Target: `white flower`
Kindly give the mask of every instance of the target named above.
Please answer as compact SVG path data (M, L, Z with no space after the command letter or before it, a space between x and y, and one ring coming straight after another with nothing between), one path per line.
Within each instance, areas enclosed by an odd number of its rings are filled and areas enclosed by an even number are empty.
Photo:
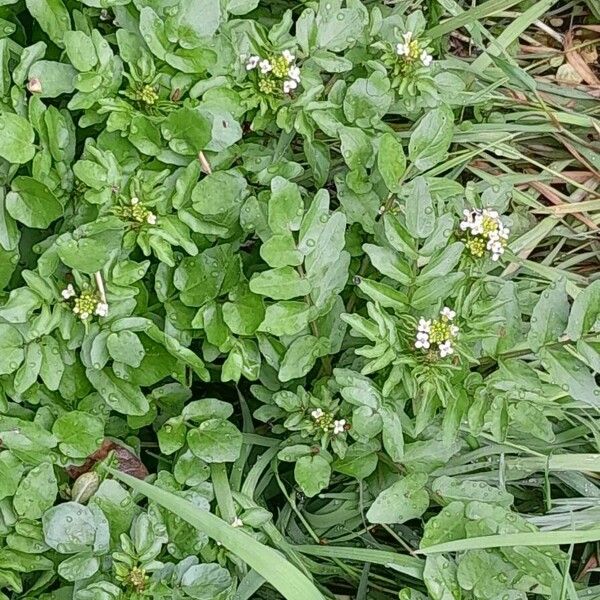
M96 307L95 310L95 314L102 317L106 317L108 314L108 304L103 302L99 302ZM84 318L83 316L82 314L82 318Z
M269 60L265 59L264 59L258 63L258 65L262 73L265 74L271 71L272 70L272 66Z
M440 354L440 355L443 359L445 356L453 354L454 350L452 346L451 340L447 340L447 341L439 345L438 347Z
M131 200L131 205L135 206L136 205L139 203L139 198L135 197L132 197Z
M260 60L259 56L253 55L255 56L250 56L245 66L247 71L255 69L258 65Z
M422 332L418 332L416 338L415 347L418 348L427 349L430 347L429 336L427 333Z
M488 242L488 248L492 253L492 260L496 262L505 251L504 247L501 242L497 241L492 242Z
M157 218L155 214L151 212L149 212L146 218L147 223L151 225L155 225L157 221Z
M88 319L90 315L89 314L88 312L82 312L80 315L80 319L83 320L84 320ZM77 311L73 310L75 311L73 312L79 312Z
M300 71L299 67L295 66L291 66L288 71L288 75L290 79L296 81L296 82L300 82Z
M323 410L320 408L318 408L313 410L312 409L311 414L312 418L316 420L320 419L324 414Z
M242 520L237 515L233 520L231 524L232 527L237 528L241 527L244 525Z
M441 310L440 315L444 317L445 317L449 320L453 320L457 313L448 307L445 307Z
M333 431L334 435L336 435L344 432L345 430L346 421L345 419L341 419L339 420L335 420L334 423L334 427Z
M287 62L291 64L295 59L295 57L290 51L286 49L287 50L283 50L282 55L283 57L286 61Z
M408 56L410 52L410 45L412 38L412 32L407 32L403 34L404 43L398 43L396 46L396 51L399 56Z
M422 63L425 67L429 67L433 61L433 57L425 50L423 50L420 56L420 59Z
M72 284L68 284L66 288L62 290L61 294L64 299L67 300L76 295L76 293Z
M459 327L455 325L451 325L450 328L450 330L452 337L456 337L458 335L459 331Z
M295 80L286 80L283 85L283 89L284 93L288 94L292 91L297 88L298 84Z
M418 327L418 331L421 332L430 332L431 320L425 320L422 316L419 321Z

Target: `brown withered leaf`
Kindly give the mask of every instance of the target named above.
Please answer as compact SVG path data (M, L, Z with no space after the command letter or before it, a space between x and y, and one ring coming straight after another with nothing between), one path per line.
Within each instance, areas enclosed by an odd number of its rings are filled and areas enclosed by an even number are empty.
M83 465L79 466L70 466L66 468L68 475L74 479L89 471L99 462L105 459L112 450L118 463L115 468L125 473L142 480L148 476L148 470L138 457L128 449L111 440L105 438L100 448L90 455L87 458Z

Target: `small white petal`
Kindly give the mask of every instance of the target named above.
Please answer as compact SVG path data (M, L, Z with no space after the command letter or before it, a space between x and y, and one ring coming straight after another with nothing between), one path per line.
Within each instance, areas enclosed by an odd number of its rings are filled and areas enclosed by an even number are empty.
M241 527L244 525L242 520L237 515L233 520L231 524L232 527L237 528Z
M260 69L263 74L265 74L271 71L272 70L272 66L270 62L266 59L263 59L259 64Z
M311 416L315 419L317 419L321 418L324 414L323 410L319 408L316 409L315 409L311 412Z
M131 205L137 205L139 202L139 198L135 197L132 197L131 200Z
M157 218L155 214L150 212L147 216L146 219L148 224L153 225L155 225L157 221Z
M283 58L287 61L285 62L291 63L295 60L295 56L288 50L287 49L282 52L282 54Z
M246 64L246 70L252 70L256 68L260 60L260 56L251 56Z
M432 64L433 60L433 57L428 53L424 50L423 50L420 56L421 61L424 66L428 67Z
M288 75L290 79L295 81L298 82L300 81L300 69L296 66L291 66L288 71Z

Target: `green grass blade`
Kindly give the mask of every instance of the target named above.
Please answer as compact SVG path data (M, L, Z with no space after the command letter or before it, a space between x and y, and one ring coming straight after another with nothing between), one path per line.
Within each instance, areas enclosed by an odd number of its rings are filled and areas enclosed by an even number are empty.
M352 547L330 546L302 545L298 545L293 548L299 552L304 554L326 558L333 558L391 566L394 570L415 578L421 580L423 579L423 571L424 565L422 560L415 557L382 550Z
M220 518L206 511L199 509L187 500L160 488L113 469L108 469L113 476L129 486L135 491L142 494L197 528L238 556L267 581L287 600L324 600L322 595L311 581L281 555L271 548L262 544L240 529L232 527Z
M488 0L488 1L467 11L463 12L432 28L427 34L428 38L435 39L455 30L461 27L473 24L477 20L487 17L521 3L524 0Z
M456 552L479 549L519 546L538 546L586 543L600 540L600 528L586 530L568 531L550 531L525 533L492 535L456 540L431 546L417 551L417 553L425 555L439 553Z
M472 64L472 68L474 72L481 72L488 68L493 62L490 55L499 56L537 19L541 17L550 7L556 3L556 0L542 0L533 5L512 22L490 46L485 53L481 54Z

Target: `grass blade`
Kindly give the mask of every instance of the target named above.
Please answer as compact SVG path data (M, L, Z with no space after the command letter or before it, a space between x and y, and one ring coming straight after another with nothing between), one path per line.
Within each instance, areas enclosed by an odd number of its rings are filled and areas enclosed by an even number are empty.
M582 531L555 531L492 535L456 540L431 546L417 551L417 553L426 555L438 553L456 552L479 549L519 546L537 546L571 544L592 542L600 540L600 528L581 530Z
M352 547L330 546L302 545L298 545L293 548L299 552L304 554L326 558L335 558L345 560L351 560L391 566L397 571L415 578L423 580L423 561L415 557L382 550Z

